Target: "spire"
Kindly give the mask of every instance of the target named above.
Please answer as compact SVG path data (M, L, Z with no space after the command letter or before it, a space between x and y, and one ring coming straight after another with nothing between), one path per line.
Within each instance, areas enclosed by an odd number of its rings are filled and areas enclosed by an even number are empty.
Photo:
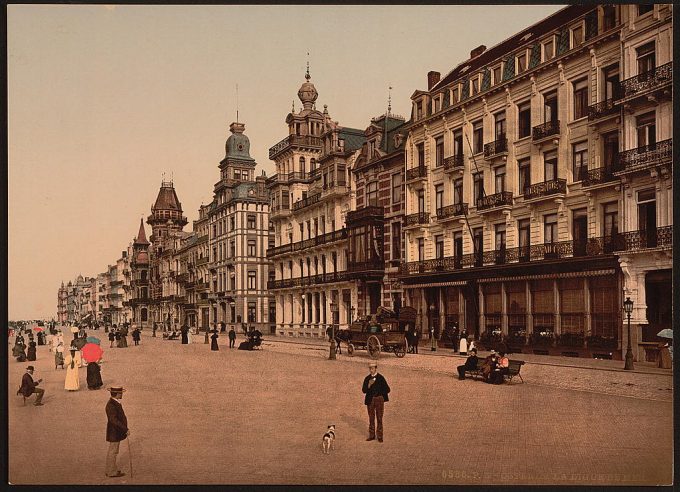
M307 52L307 66L306 73L305 77L307 81L309 81L311 77L310 75L309 66L309 52Z
M389 117L391 113L391 94L392 86L389 86L388 98L388 102L387 115Z
M146 238L143 218L141 218L140 221L140 226L138 234L134 242L136 244L149 244L149 243Z

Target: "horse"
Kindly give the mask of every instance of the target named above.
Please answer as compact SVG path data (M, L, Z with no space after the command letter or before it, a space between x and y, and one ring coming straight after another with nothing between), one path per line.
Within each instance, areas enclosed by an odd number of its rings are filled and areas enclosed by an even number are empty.
M341 342L345 342L346 344L350 344L351 336L349 330L344 330L336 329L335 332L336 350L338 354L342 354L341 349ZM328 327L326 331L326 336L329 342L331 341L333 333L333 327Z

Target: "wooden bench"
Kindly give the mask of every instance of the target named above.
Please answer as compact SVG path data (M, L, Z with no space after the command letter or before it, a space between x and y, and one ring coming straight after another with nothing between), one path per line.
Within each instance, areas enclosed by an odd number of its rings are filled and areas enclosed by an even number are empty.
M477 362L477 367L474 369L466 369L465 374L475 378L478 377L483 377L481 366L484 360L484 359L479 358Z
M520 378L521 382L524 383L523 379L520 373L521 369L521 366L525 364L526 361L509 359L509 365L507 373L503 377L509 382L516 376Z

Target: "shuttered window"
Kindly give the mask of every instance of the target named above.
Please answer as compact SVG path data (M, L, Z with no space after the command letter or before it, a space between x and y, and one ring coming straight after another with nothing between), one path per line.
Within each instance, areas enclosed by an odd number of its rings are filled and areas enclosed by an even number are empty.
M573 278L575 279L562 279L559 281L561 308L561 329L562 333L571 333L584 334L585 330L585 303L583 285L583 279Z
M531 288L532 292L533 309L534 327L534 331L554 331L554 297L553 284L552 280L538 280L532 282Z
M616 277L595 277L591 279L590 289L592 322L592 335L608 338L617 338L619 321L618 296L618 286Z
M485 286L484 291L484 303L486 326L487 331L500 330L501 328L502 292L500 283L493 283Z

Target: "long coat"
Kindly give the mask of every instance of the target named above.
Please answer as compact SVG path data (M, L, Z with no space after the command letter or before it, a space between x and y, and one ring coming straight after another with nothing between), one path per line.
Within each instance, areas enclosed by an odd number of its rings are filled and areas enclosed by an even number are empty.
M215 351L219 350L217 339L218 339L218 335L217 333L213 333L213 335L211 335L211 350Z
M73 358L70 353L65 357L65 365L66 371L65 382L64 389L72 391L79 390L80 385L79 380L79 369L81 361L80 355L77 351Z
M21 386L19 391L24 395L22 396L28 397L34 393L35 388L38 384L34 382L33 378L29 373L25 373L22 378Z
M101 370L99 364L96 362L90 362L87 366L87 385L89 389L99 389L103 384L101 376Z
M105 408L107 417L106 442L119 442L125 439L128 429L126 416L121 404L115 398L110 398Z

